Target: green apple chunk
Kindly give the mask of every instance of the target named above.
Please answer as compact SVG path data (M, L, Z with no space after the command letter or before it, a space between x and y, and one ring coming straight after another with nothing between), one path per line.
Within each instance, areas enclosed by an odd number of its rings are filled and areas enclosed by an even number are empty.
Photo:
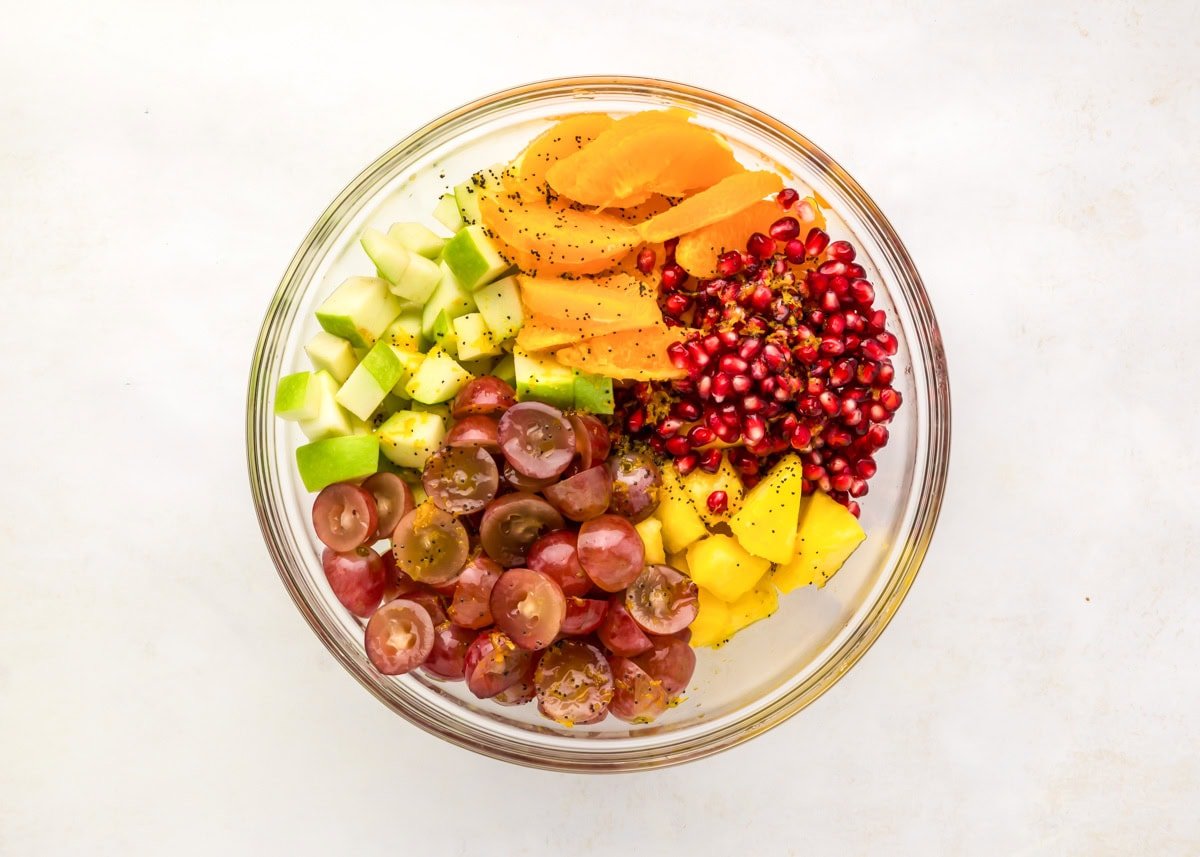
M297 468L307 491L316 492L333 483L363 478L377 472L380 449L379 439L372 434L333 437L303 445L296 450Z
M422 469L428 459L441 445L446 434L445 421L441 416L404 409L392 415L376 431L380 449L384 457L400 467Z
M442 270L436 262L414 253L410 255L410 264L402 277L392 285L391 292L411 304L420 305L425 303L433 293L442 275Z
M575 402L575 374L573 369L560 364L549 354L532 354L519 348L513 351L516 395L519 401L540 401L562 409L573 409Z
M382 277L389 282L389 289L394 295L411 304L424 304L433 292L442 273L437 264L429 259L408 250L397 238L369 229L364 232L362 243L376 265Z
M282 377L277 384L274 409L276 416L289 421L300 421L313 419L317 414L319 403L319 389L310 372L305 371Z
M409 409L416 412L434 414L446 420L450 420L450 409L446 403L426 404L414 401L411 404Z
M437 286L422 310L422 331L427 340L433 340L434 327L440 313L445 312L448 318L452 319L476 310L477 306L471 293L464 289L443 261L440 266L442 274Z
M496 188L500 186L506 165L502 163L498 163L489 168L480 171L474 174L465 182L454 187L453 192L461 218L466 225L477 224L481 222L479 203L479 196L481 192L489 188Z
M511 339L517 335L524 323L525 317L520 298L519 288L515 277L506 277L482 287L474 292L474 298L487 326L497 341L502 342Z
M407 392L407 385L424 360L426 355L416 351L396 348L395 353L402 365L403 371L400 377L392 388L392 393L399 398L407 400L409 396Z
M458 357L458 346L453 327L453 319L443 310L438 316L434 323L433 338L434 343L440 346L453 357Z
M404 368L393 346L381 339L366 355L337 393L336 401L361 420L367 420L383 401L385 397L394 387L403 374Z
M401 242L373 228L367 228L360 239L361 245L374 264L380 276L393 284L400 280L409 266L412 254Z
M456 196L452 193L442 195L433 212L433 217L451 232L456 232L465 225L458 207Z
M317 412L314 418L300 422L301 430L310 441L317 441L332 437L346 436L355 433L361 421L349 414L336 402L336 395L339 389L339 383L327 371L319 371L313 374L312 384L317 388Z
M390 292L387 281L374 277L351 277L341 284L316 311L317 320L325 331L347 341L352 347L370 348L382 333L400 314L403 308L401 301Z
M513 354L506 354L492 367L490 374L504 381L515 388L516 383L515 362Z
M479 358L497 356L503 352L485 322L481 312L468 313L453 320L454 332L457 343L457 356L460 361L475 360Z
M473 225L460 230L447 244L443 252L443 260L466 290L473 291L495 280L513 266L500 254L495 244L480 225Z
M446 244L446 240L422 224L414 222L394 223L389 229L387 234L389 238L397 241L410 251L428 259L436 259Z
M315 370L328 372L339 384L347 379L359 361L351 345L346 340L321 330L305 346L305 350Z
M426 343L421 330L421 308L412 308L404 311L380 336L380 341L385 341L397 348L412 351L423 351Z
M473 377L439 346L435 346L426 356L406 387L407 393L412 400L425 404L434 404L447 401L455 396Z
M459 360L460 364L475 377L479 377L493 374L493 368L496 362L493 357L482 357L474 360Z
M578 410L596 414L613 414L615 405L612 379L605 376L583 373L576 371L574 385L574 407Z

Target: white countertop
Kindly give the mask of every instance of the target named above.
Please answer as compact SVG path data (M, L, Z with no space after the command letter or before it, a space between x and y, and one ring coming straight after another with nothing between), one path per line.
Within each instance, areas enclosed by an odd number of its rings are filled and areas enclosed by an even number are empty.
M1200 189L1200 12L1186 2L864 4L856 14L807 4L593 2L586 16L571 3L110 3L10 5L0 35L0 266L5 312L0 512L0 854L535 854L549 841L568 854L1029 855L1200 854L1200 459L1195 452ZM532 79L602 70L688 80L751 102L799 128L849 168L892 218L923 274L944 330L955 404L951 479L943 518L917 585L881 641L837 687L790 723L732 752L682 768L619 778L557 775L511 767L447 746L392 716L338 667L298 616L271 568L251 508L243 455L243 398L252 342L281 271L318 213L359 169L414 127L478 94Z

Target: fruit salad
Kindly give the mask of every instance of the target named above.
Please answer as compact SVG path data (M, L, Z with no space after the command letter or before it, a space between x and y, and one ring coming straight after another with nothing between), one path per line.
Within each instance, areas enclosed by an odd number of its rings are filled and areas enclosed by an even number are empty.
M363 620L365 653L379 673L464 682L471 694L502 706L535 702L542 715L566 726L595 723L610 715L630 723L649 723L683 700L701 649L726 645L743 629L774 614L782 594L827 583L866 536L857 519L902 396L893 385L897 341L852 243L828 235L822 201L803 194L776 172L742 165L726 140L678 108L625 115L577 114L555 121L509 161L481 169L430 203L430 221L381 224L362 233L364 273L340 283L315 311L320 330L304 348L312 368L280 379L274 409L308 438L295 452L299 480L313 494L312 519L329 588L346 610Z

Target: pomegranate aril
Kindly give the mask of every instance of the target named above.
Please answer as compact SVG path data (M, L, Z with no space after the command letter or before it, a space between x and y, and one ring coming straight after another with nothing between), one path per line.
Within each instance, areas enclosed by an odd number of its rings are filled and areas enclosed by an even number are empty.
M824 467L816 464L805 464L802 468L802 475L804 478L815 482L825 477L826 473Z
M759 311L763 311L770 307L773 298L773 294L769 286L761 283L754 287L747 299L747 303L755 309Z
M868 456L860 459L854 464L854 470L858 477L865 479L869 479L873 477L877 471L877 466L874 460Z
M741 432L737 427L728 425L722 422L715 428L715 432L720 440L727 443L735 443L741 438Z
M876 383L881 386L885 386L891 384L894 379L894 368L889 360L884 359L880 363L878 375Z
M676 368L685 370L689 370L694 366L686 347L680 343L672 343L667 349L667 354L669 359Z
M765 404L761 398L755 395L747 395L742 400L740 404L742 409L746 413L754 413L762 410ZM741 378L746 376L737 376Z
M649 274L653 270L656 263L656 254L654 250L650 248L644 248L639 253L637 257L636 264L639 271L645 274Z
M737 374L732 377L731 382L732 390L736 393L743 394L749 391L753 385L753 381L748 375L742 374Z
M890 388L881 391L879 398L879 402L890 412L895 412L900 406L902 399L900 392Z
M854 515L856 518L860 517L861 511L860 505L854 501L849 501L846 505L846 507L850 513Z
M798 192L791 188L783 188L776 196L776 201L782 208L787 209L791 208L800 198Z
M877 334L876 339L883 348L887 355L896 355L898 348L898 343L896 337L887 331Z
M869 488L866 481L862 479L855 479L852 482L848 490L850 496L857 498L866 495L868 492Z
M738 348L738 356L747 361L755 357L762 350L762 341L755 337L750 337L743 340Z
M833 337L827 337L822 339L819 349L821 353L834 356L842 355L845 351L845 344L841 339Z
M673 457L681 457L689 452L691 448L687 437L681 436L676 436L666 441L665 448Z
M696 387L696 394L700 399L705 400L709 398L712 390L712 376L704 375L699 378Z
M818 400L822 409L827 414L831 416L838 412L840 405L838 397L831 392L827 390L818 395Z
M675 465L676 469L681 476L686 476L696 468L699 459L697 455L693 453L675 459Z
M686 401L678 401L672 408L672 414L678 418L687 421L691 421L697 419L700 415L700 410L699 406L692 402Z
M788 261L794 264L800 264L804 262L806 257L806 247L805 242L794 239L787 242L784 249L784 253Z
M878 449L884 447L887 443L889 439L889 433L887 428L882 425L873 425L868 431L865 437L874 449Z
M846 359L837 362L831 367L829 375L829 382L835 386L843 386L848 383L854 378L856 367L854 359Z
M676 264L664 266L660 274L662 288L667 291L672 291L680 287L688 279L688 275L683 268Z
M706 445L710 443L715 439L715 435L714 431L706 426L695 426L690 431L687 436L688 441L692 447L698 447Z
M822 296L820 300L820 306L827 312L836 312L840 307L840 301L836 293L832 291L826 291ZM814 319L814 323L820 323Z
M779 370L787 361L787 353L773 342L765 345L763 351L763 359L770 370Z
M728 497L727 492L718 490L710 493L707 498L706 504L710 512L714 514L720 514L725 512L728 508Z
M764 420L759 415L749 415L745 418L744 427L744 432L747 439L752 442L760 441L765 436L766 430L766 425Z
M786 216L777 220L770 226L769 231L771 237L777 241L789 242L799 237L800 224L794 217Z
M886 353L882 345L873 339L865 340L861 345L861 351L864 356L870 360L877 362L881 361L886 357Z
M833 489L839 491L848 491L852 485L854 481L853 477L848 474L843 473L832 477L830 483Z
M715 473L720 467L722 459L722 451L719 449L712 449L700 456L698 463L701 470L710 473Z
M678 293L673 293L666 298L663 304L664 313L665 312L672 316L677 317L681 316L690 307L692 300L689 296Z
M747 361L737 356L728 354L721 357L718 365L721 371L733 374L742 373L748 371L748 365Z
M775 251L776 242L773 238L760 232L756 232L751 234L747 242L747 249L751 255L760 260L766 259L773 255Z
M657 424L656 433L665 440L670 438L676 435L683 424L682 420L675 418L668 418Z
M855 279L851 281L849 294L853 298L855 302L863 306L870 306L875 296L874 289L870 282L864 279Z
M805 240L805 249L806 255L815 257L821 254L829 244L829 235L822 230L814 227L808 233Z
M818 273L832 277L839 276L845 276L846 272L846 266L844 263L832 260L830 260L821 264L817 269Z
M881 309L872 312L867 322L867 330L872 333L877 333L884 331L886 323L886 312Z
M845 318L841 315L831 315L826 321L823 327L823 334L827 336L841 336L845 331Z
M735 251L731 251L722 254L718 257L717 268L719 274L723 277L730 277L739 273L744 267L741 253Z
M720 402L732 391L732 381L731 376L725 373L719 373L713 377L711 394L714 400Z
M829 257L834 260L847 263L853 261L856 255L855 250L849 242L842 240L832 242L828 247L827 252Z
M866 273L865 269L859 264L853 262L846 264L846 276L852 279L860 279L865 277Z
M868 419L874 422L883 422L887 420L889 416L888 412L880 402L871 402L864 410Z
M643 409L639 408L631 413L627 418L626 423L627 430L631 433L636 433L641 430L645 422L645 413Z
M802 424L797 426L791 433L789 439L790 445L797 450L804 449L811 442L811 433L807 426Z

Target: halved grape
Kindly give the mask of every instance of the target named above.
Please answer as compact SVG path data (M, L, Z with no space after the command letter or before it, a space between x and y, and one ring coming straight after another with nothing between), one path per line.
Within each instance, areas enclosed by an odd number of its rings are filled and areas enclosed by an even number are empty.
M535 651L550 645L558 634L565 614L566 607L562 589L549 575L526 568L514 568L505 572L494 586L491 596L491 611L496 625L518 645L526 650Z
M645 566L645 547L638 532L629 521L616 515L608 514L584 522L579 531L577 549L580 563L587 574L598 587L608 592L618 592L633 582Z
M574 531L563 529L550 532L537 539L529 549L526 562L527 567L547 574L555 580L566 595L571 596L584 595L592 589L593 583L579 563L577 551L577 535Z
M661 471L646 452L632 451L608 459L607 466L613 479L612 496L609 509L613 512L628 518L635 524L651 515L659 504L662 484Z
M479 634L467 651L464 668L468 689L479 698L493 697L520 681L527 671L532 657L531 653L518 647L503 631L493 629Z
M353 614L366 618L379 605L388 582L387 572L379 554L369 547L359 547L347 552L338 552L326 547L322 555L322 566L332 591L342 605Z
M688 643L676 635L669 637L652 637L652 648L632 660L653 678L660 681L669 699L673 700L685 691L693 675L696 663L696 654Z
M455 423L444 440L444 444L451 447L462 446L479 446L491 453L500 453L500 447L498 432L498 422L494 417L478 415L464 418Z
M421 585L397 568L394 552L386 549L380 555L385 569L387 582L383 594L382 601L387 602L404 596L421 589Z
M607 469L603 466L595 466L545 488L544 495L566 518L576 521L585 521L603 514L609 505L613 483Z
M502 568L492 560L483 556L476 556L469 561L462 571L457 580L455 592L448 611L451 620L461 627L472 629L480 629L494 622L490 606L491 591L503 572Z
M364 637L366 653L376 669L384 675L398 675L408 672L424 663L433 648L434 640L434 628L427 612L419 605L404 599L398 599L386 603L374 612L366 626Z
M615 655L626 657L633 657L651 649L652 645L651 639L634 620L627 610L622 596L618 594L610 597L607 613L597 632L600 641Z
M403 518L398 525L392 537L393 549L399 569L420 583L433 584L448 583L456 578L466 561L469 548L469 540L465 528L454 516L440 509L427 500Z
M544 652L535 673L539 710L546 716L565 726L590 724L603 719L613 695L613 676L607 660L598 648L582 640L565 639L557 642Z
M463 680L465 672L465 659L467 651L477 635L474 631L460 627L448 621L437 626L434 631L434 640L432 648L422 667L425 672L437 678L448 680Z
M672 634L688 627L698 614L698 590L696 584L687 576L668 565L648 565L629 586L625 595L625 604L632 617L648 633L662 635Z
M480 446L442 447L428 459L423 471L423 486L431 501L444 511L457 515L469 514L481 510L495 497L499 482L498 469L491 455Z
M574 433L569 422L557 408L538 402L522 402L508 409L500 419L498 430L502 453L508 462L519 472L534 479L545 479L558 476L569 466L575 454L575 442Z
M389 472L379 472L365 480L361 487L373 496L378 514L378 522L375 536L376 540L389 539L401 518L415 508L414 496L408 484L396 474Z
M329 485L322 490L315 499L312 510L312 520L317 537L329 548L335 551L346 552L375 540L378 518L375 500L369 491L352 483L342 482Z
M453 401L450 412L456 420L473 415L498 415L516 404L514 389L504 381L494 376L476 377L461 389Z
M435 628L448 621L445 605L445 599L430 588L422 585L418 590L409 594L405 598L423 607L429 615Z
M487 554L502 565L509 567L520 565L524 562L530 546L544 531L563 528L564 524L562 517L551 505L542 498L526 492L517 492L497 498L487 507L480 525L480 541Z
M557 476L544 479L534 479L524 475L515 470L510 463L505 460L502 471L504 480L515 490L530 493L539 492L556 481Z
M596 417L590 414L574 412L567 416L575 435L577 452L581 461L581 469L585 470L589 468L603 463L608 456L611 446L610 434L607 427Z
M536 696L536 685L534 679L537 665L540 661L541 652L534 652L525 671L514 684L492 697L492 701L500 705L513 706L526 704Z
M634 661L619 656L611 659L610 663L613 675L614 693L608 710L617 718L630 723L650 723L668 709L669 699L661 683L649 675Z
M608 604L607 600L576 597L567 597L566 602L566 611L559 634L566 636L582 636L592 633L601 625L608 610Z

